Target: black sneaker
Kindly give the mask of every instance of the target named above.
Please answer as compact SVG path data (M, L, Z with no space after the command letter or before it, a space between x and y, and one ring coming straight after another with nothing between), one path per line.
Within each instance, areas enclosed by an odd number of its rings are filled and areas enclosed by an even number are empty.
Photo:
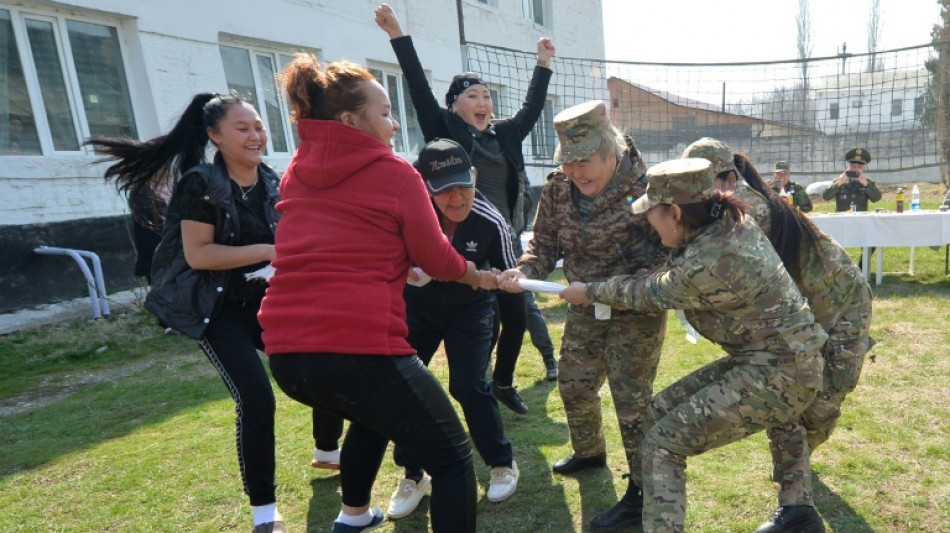
M568 456L556 462L552 468L553 472L560 474L571 474L585 469L594 468L602 468L606 466L606 453L601 453L591 457L578 457L572 453Z
M808 505L796 505L792 506L779 506L769 520L758 527L754 533L824 533L825 529L823 521L815 508Z
M544 362L546 370L546 379L549 381L556 381L558 377L558 364L556 360L553 356L548 356L544 358Z
M506 386L498 385L493 380L490 384L491 390L496 399L515 413L523 415L529 412L528 408L521 398L516 389L512 386Z

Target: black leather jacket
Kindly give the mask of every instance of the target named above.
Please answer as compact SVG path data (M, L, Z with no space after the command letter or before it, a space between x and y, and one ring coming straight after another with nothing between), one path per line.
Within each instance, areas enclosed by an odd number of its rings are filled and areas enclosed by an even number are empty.
M145 308L156 316L161 323L197 340L201 339L207 326L219 310L223 294L227 288L228 270L194 270L187 264L183 249L180 219L170 217L165 222L161 241L156 249L152 264L152 285L145 301ZM221 163L197 165L183 174L199 173L208 185L208 193L203 199L215 207L217 213L215 227L214 240L215 244L232 245L239 240L240 232L237 211L232 198L232 188ZM275 206L279 199L279 177L274 170L263 164L259 168L259 174L265 185L267 193L265 212L268 224L273 232L279 219Z
M525 229L531 206L529 186L522 149L522 142L529 134L543 111L549 82L553 73L548 67L536 66L521 108L511 117L492 121L500 147L517 174L517 180L508 184L509 205L507 215L511 221L514 232L518 236ZM435 98L409 35L390 40L391 44L410 89L410 94L426 143L438 137L457 141L470 155L473 150L473 136L464 120L454 113L442 107Z

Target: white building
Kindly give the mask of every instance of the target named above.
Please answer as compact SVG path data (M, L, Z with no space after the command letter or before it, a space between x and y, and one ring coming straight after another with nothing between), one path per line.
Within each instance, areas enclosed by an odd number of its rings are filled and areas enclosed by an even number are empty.
M928 87L929 76L925 68L915 69L886 70L869 73L831 75L820 79L815 88L816 120L819 130L828 135L893 131L918 128L917 115L921 100Z
M43 244L91 250L103 256L109 290L128 287L132 282L125 201L102 178L103 167L82 141L92 134L148 139L168 129L196 92L237 90L250 95L270 131L266 162L282 172L295 149L295 134L287 118L287 109L273 76L295 51L312 50L325 62L343 58L369 65L389 90L404 130L396 142L396 151L409 158L421 140L413 121L411 104L387 37L374 23L374 9L381 0L189 0L80 0L59 2L44 0L0 0L0 245L5 252L0 260L0 284L14 288L0 294L0 311L86 294L77 269L65 259L33 255L33 247ZM552 36L560 56L604 58L601 0L558 2L551 0L390 0L406 32L411 34L437 95L444 93L452 76L462 70L458 7L462 10L466 40L533 52L539 37Z

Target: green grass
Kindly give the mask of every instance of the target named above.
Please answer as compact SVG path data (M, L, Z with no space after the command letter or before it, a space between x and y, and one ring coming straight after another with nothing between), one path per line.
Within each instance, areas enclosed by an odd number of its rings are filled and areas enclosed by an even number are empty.
M233 404L217 374L191 340L167 336L141 311L103 321L85 321L0 337L0 531L126 532L205 531L250 531L250 514L241 491L233 441ZM813 456L817 505L832 531L852 533L950 531L950 329L950 278L944 277L944 252L917 247L916 276L898 272L906 269L910 249L887 249L884 284L876 288L872 336L879 342L866 364L860 387L848 397L837 432ZM603 392L610 469L584 473L576 478L552 475L549 465L570 452L563 408L555 385L540 379L544 369L539 354L526 342L515 380L532 412L523 417L501 410L522 474L517 494L507 502L495 505L484 500L489 470L478 461L479 532L583 531L595 514L611 506L626 486L620 475L626 469L609 390ZM689 460L689 532L749 532L769 515L775 504L766 439L760 434ZM339 476L309 468L312 446L309 410L277 392L278 500L292 532L327 532L339 508ZM658 390L705 363L723 354L706 340L690 346L677 321L671 316L656 386ZM385 508L401 473L387 458L374 488L374 504ZM415 533L427 530L427 498L414 515L385 525L381 532ZM556 342L563 331L564 307L557 298L538 297ZM924 192L924 209L936 206L943 193L936 188ZM446 377L444 358L438 354L431 368L444 381ZM828 203L818 202L818 211L830 211ZM886 190L884 204L894 199Z

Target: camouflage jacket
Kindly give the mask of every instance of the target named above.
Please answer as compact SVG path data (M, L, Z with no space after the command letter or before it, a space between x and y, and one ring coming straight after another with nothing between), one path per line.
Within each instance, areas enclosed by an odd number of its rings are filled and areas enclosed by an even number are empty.
M808 302L816 321L826 331L830 331L832 327L848 309L871 301L872 294L860 268L856 266L846 252L833 238L818 230L819 243L817 248L811 247L807 241L803 241L800 250L800 279L796 286ZM771 225L771 213L766 199L743 181L737 185L736 194L739 199L753 207L750 213L765 234L769 233Z
M737 224L728 216L693 233L672 252L666 266L644 277L625 276L587 285L586 295L593 301L648 312L664 309L683 309L689 321L701 335L721 346L731 356L745 359L747 363L773 366L798 364L818 354L828 335L815 322L809 308L766 237L750 217L745 214ZM820 375L801 377L811 385L820 385Z
M837 178L822 194L823 199L828 200L835 198L836 202L836 212L850 211L852 202L856 205L857 211L868 211L868 202L876 202L882 199L882 194L871 179L867 178L868 184L866 187L862 186L856 181L850 181L842 185L838 185Z
M793 181L789 180L785 187L786 194L788 194L792 199L792 205L804 212L810 212L813 208L811 201L805 188ZM782 188L773 183L772 188L778 196Z
M637 216L631 213L630 202L646 192L645 166L632 140L627 138L628 149L624 154L610 183L596 198L593 205L593 214L586 222L582 221L574 200L576 188L559 168L549 174L542 190L534 226L534 235L518 263L520 270L533 279L544 279L554 270L556 262L563 258L563 269L567 281L600 281L616 275L631 274L642 268L648 268L661 264L665 255L659 237L643 215Z

